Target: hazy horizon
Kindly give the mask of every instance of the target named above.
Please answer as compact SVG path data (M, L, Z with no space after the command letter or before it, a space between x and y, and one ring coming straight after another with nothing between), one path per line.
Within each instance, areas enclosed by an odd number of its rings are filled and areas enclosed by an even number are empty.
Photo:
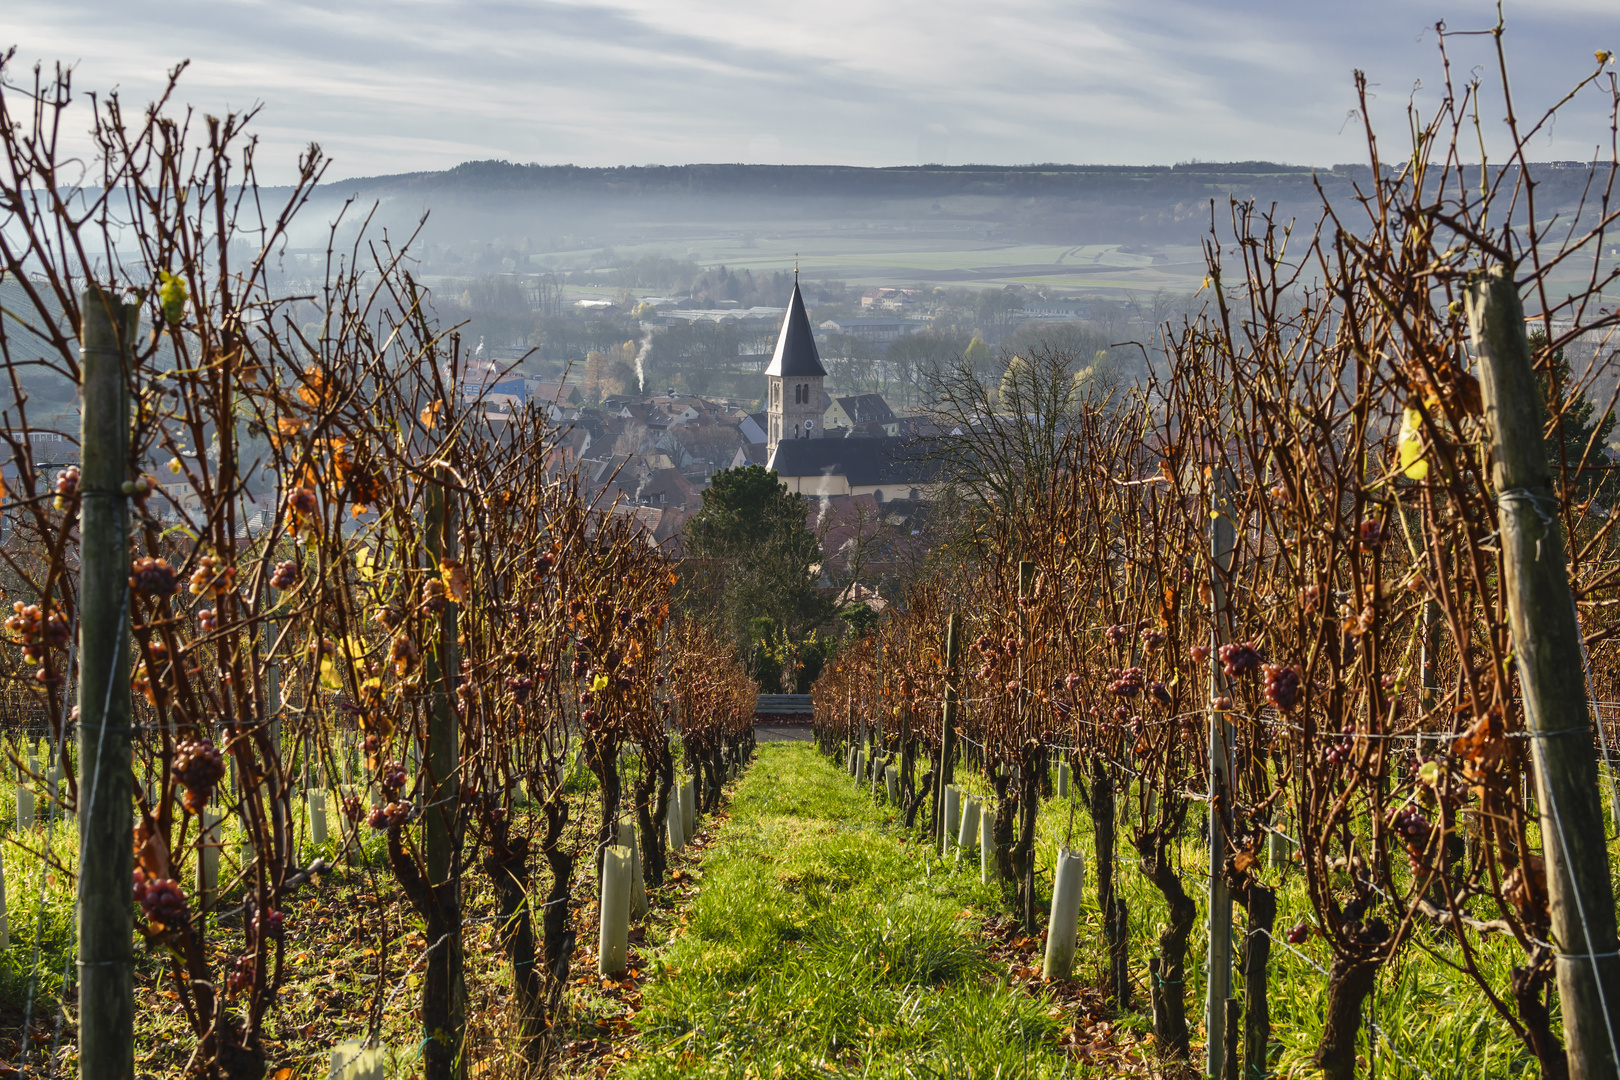
M17 83L33 63L71 63L79 91L120 89L127 104L149 101L173 63L190 58L177 98L202 113L263 105L257 124L263 180L284 181L304 144L318 140L333 160L333 179L434 171L477 159L588 166L717 163L854 165L1078 163L1136 165L1255 160L1320 167L1365 159L1351 72L1364 68L1374 88L1373 118L1392 152L1400 154L1409 99L1431 107L1442 74L1433 23L1444 17L1451 31L1489 28L1495 5L1479 0L1327 6L1260 0L1233 8L1205 0L1181 0L1147 9L1117 0L1003 6L971 2L875 5L837 0L811 9L777 2L742 8L709 0L564 2L273 3L252 0L223 7L192 0L134 8L104 0L11 0L0 41L19 48L9 75ZM1521 119L1531 119L1593 68L1595 50L1620 48L1620 5L1593 0L1549 0L1507 7L1507 50ZM1580 103L1535 144L1538 158L1586 160L1608 136L1606 116ZM1489 122L1501 115L1491 37L1450 37L1454 77L1480 72Z

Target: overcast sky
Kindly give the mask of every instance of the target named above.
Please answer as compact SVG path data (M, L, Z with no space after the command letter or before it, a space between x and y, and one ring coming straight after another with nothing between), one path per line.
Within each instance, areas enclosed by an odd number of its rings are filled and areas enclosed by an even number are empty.
M1363 67L1377 88L1376 117L1394 147L1404 138L1403 108L1421 80L1425 101L1441 77L1433 24L1443 17L1451 30L1486 28L1494 21L1494 5L1480 0L745 0L610 0L591 4L536 0L2 0L0 43L17 45L13 82L35 61L72 63L76 89L120 88L127 100L147 101L174 62L190 59L180 98L208 111L260 104L265 178L284 179L300 145L316 139L334 159L334 177L444 168L470 158L595 165L732 161L779 163L1140 163L1256 159L1319 165L1363 159L1350 73ZM1620 0L1508 0L1508 51L1521 114L1549 103L1594 66L1595 49L1620 49ZM1537 143L1540 158L1589 158L1607 127L1596 96ZM1456 74L1490 63L1487 120L1502 115L1489 37L1451 39Z

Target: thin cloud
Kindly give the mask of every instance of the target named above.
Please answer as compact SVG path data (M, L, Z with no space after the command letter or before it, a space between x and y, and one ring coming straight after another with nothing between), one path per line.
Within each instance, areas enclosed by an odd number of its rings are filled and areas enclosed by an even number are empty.
M9 0L6 27L23 63L68 61L80 89L121 88L126 100L146 100L175 61L191 58L180 98L210 112L261 104L262 163L292 163L304 142L320 141L346 176L442 168L475 157L586 165L764 160L878 165L912 163L921 146L946 147L951 161L1167 162L1190 159L1266 159L1323 164L1359 158L1350 71L1362 67L1375 85L1375 117L1391 134L1403 131L1406 102L1432 103L1440 74L1433 24L1443 16L1452 28L1487 28L1496 16L1488 0L1433 4L1380 0L1354 5L1175 0L1149 5L1113 0L1007 3L988 0L768 2L742 5L726 0L610 0L601 3L531 2L173 2L155 7L100 0ZM1594 49L1620 47L1620 9L1599 0L1545 0L1509 8L1509 47L1520 108L1550 102L1592 65ZM1603 115L1595 108L1563 117L1537 156L1586 157L1603 134ZM1453 39L1457 73L1494 72L1488 37Z

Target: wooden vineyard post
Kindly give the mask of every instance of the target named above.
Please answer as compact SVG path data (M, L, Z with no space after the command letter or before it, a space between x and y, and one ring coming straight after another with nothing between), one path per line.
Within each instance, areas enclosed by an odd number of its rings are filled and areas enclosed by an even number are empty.
M981 808L979 833L981 884L990 884L995 857L994 814L986 812Z
M1543 408L1524 329L1523 308L1509 268L1496 268L1476 276L1467 294L1470 327L1478 360L1491 452L1511 634L1522 691L1546 863L1553 939L1557 948L1557 984L1571 1080L1620 1077L1616 1047L1620 1026L1620 958L1616 954L1616 919L1582 659L1582 639L1566 569L1564 543L1543 438Z
M85 1080L119 1080L133 1075L133 850L130 666L126 656L126 629L130 622L128 520L126 497L129 416L126 383L128 345L138 325L139 307L91 285L82 295L81 568L79 611L78 763L80 767L79 874L77 891L80 1075Z
M423 810L424 853L431 897L428 937L435 945L428 959L423 985L424 1071L427 1080L448 1080L465 1072L461 1043L465 1017L458 854L459 842L459 738L454 681L459 665L457 654L457 604L447 602L438 617L439 625L424 658L425 681L431 692L425 760L428 804ZM438 577L454 557L454 521L443 479L426 485L426 540L429 576Z
M946 675L942 716L939 776L935 783L933 820L935 839L943 844L945 840L945 808L946 788L952 785L954 778L954 756L956 748L957 695L955 686L958 645L959 615L951 613L947 622L944 659Z
M1039 786L1036 767L1038 759L1032 758L1030 747L1035 744L1031 741L1020 751L1018 804L1019 820L1014 862L1020 876L1021 914L1025 933L1033 935L1036 931L1036 859L1035 848L1039 808ZM1029 645L1028 620L1026 604L1032 599L1035 568L1033 560L1021 560L1018 565L1017 635L1019 646L1016 671L1020 689L1017 701L1017 714L1021 731L1027 731L1028 692L1025 683L1025 659Z
M1218 647L1230 638L1230 615L1225 581L1231 570L1235 543L1234 528L1227 499L1228 477L1223 469L1216 468L1209 529L1212 563L1210 578L1212 636L1210 654L1211 671L1209 725L1208 879L1207 908L1208 918L1206 1024L1206 1077L1216 1080L1223 1076L1226 1060L1227 1001L1231 993L1231 965L1232 900L1225 874L1230 795L1232 727L1224 711L1214 707L1214 700L1224 694Z

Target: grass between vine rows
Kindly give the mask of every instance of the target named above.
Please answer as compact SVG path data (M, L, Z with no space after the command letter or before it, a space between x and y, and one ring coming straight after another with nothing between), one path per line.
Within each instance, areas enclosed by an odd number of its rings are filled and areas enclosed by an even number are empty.
M767 743L734 794L728 818L704 864L702 888L681 926L653 956L638 1015L635 1054L615 1075L638 1080L666 1077L1074 1077L1146 1074L1150 1048L1137 1028L1107 1021L1099 994L1075 983L1046 987L1039 982L1040 941L1019 936L1001 913L999 890L980 883L977 858L942 862L929 846L905 834L887 811L805 743Z
M1102 933L1089 866L1074 981L1045 984L1039 979L1043 940L1020 937L999 886L980 884L976 852L959 867L901 828L895 814L807 744L766 744L740 784L701 870L701 890L670 936L651 934L631 1056L613 1075L638 1080L671 1077L955 1077L1044 1078L1167 1075L1154 1053L1146 1000L1147 966L1165 909L1122 841L1117 881L1130 906L1136 1012L1115 1016L1103 1005ZM1461 960L1453 944L1420 929L1421 951L1381 975L1370 1015L1378 1030L1370 1044L1364 1024L1362 1067L1380 1077L1444 1080L1536 1075L1535 1065L1461 972L1447 965ZM1316 1076L1311 1060L1323 1018L1327 949L1314 936L1296 952L1274 945L1270 981L1275 1077ZM1186 889L1200 902L1199 923L1189 944L1187 1005L1194 1032L1193 1062L1202 1063L1203 854L1196 821L1190 819L1180 853ZM1082 808L1055 799L1043 806L1038 831L1040 881L1049 890L1056 849L1066 840L1092 858L1090 823ZM1278 934L1310 911L1300 875L1280 866L1263 875L1279 892ZM1481 949L1480 964L1504 969L1515 961L1511 942L1492 940ZM965 787L978 789L983 778L958 773Z

